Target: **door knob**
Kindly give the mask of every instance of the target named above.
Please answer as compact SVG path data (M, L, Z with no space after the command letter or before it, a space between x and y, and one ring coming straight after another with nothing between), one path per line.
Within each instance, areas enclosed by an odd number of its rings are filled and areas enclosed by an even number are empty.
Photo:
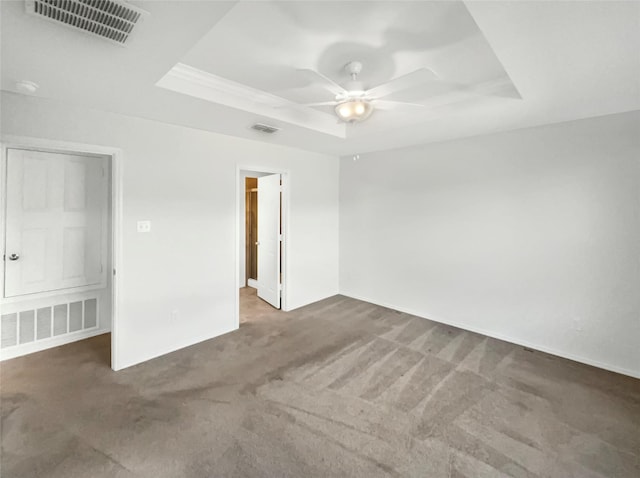
M9 260L14 261L19 259L19 255L14 253L9 256Z
M258 242L257 240L255 243L256 246L259 246L260 244L259 240Z

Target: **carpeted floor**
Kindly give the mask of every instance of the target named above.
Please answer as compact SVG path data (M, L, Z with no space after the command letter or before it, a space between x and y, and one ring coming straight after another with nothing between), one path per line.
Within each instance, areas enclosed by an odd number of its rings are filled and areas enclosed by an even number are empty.
M257 290L250 287L245 287L240 289L240 323L243 324L250 322L255 323L270 319L274 313L278 313L279 311L257 296Z
M103 336L2 363L2 478L197 477L363 477L398 476L435 478L532 477L584 478L640 476L640 381L344 297L337 296L289 313L264 308L255 322L248 316L238 331L114 374L108 367L109 337Z

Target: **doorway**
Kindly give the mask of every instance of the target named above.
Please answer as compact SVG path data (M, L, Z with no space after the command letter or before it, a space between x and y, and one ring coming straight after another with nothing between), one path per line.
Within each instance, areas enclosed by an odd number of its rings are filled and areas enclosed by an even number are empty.
M25 144L5 144L2 148L2 213L3 267L0 276L0 301L2 308L0 319L0 359L5 360L111 332L114 313L114 183L115 155L107 154L102 147L92 151L82 148L72 149L33 140Z
M245 237L246 243L245 247L246 269L245 286L257 289L258 251L258 201L258 186L257 177L245 177Z
M286 245L285 241L287 197L287 173L280 171L268 171L252 169L238 169L238 271L239 275L238 312L238 324L259 320L280 310L286 310L286 289L285 285Z

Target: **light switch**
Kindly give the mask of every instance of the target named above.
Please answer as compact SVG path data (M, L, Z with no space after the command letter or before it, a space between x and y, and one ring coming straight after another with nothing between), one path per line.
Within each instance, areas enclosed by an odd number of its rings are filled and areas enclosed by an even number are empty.
M137 232L142 233L146 233L151 231L151 222L147 220L143 221L137 221Z

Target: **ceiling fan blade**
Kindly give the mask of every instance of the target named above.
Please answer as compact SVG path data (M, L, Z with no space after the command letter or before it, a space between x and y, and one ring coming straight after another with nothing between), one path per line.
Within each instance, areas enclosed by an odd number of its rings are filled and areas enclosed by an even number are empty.
M384 100L373 100L373 104L376 109L383 110L390 110L403 107L414 107L423 108L427 105L416 103L402 102L398 101Z
M323 80L325 89L331 92L335 95L343 94L347 92L344 88L332 80L321 73L315 70L309 69L298 69L297 71L301 72L306 76L312 79L316 80L320 79Z
M396 78L370 89L366 92L367 96L375 98L382 98L399 91L422 85L429 82L438 80L438 76L431 70L427 68L422 68L415 71Z

